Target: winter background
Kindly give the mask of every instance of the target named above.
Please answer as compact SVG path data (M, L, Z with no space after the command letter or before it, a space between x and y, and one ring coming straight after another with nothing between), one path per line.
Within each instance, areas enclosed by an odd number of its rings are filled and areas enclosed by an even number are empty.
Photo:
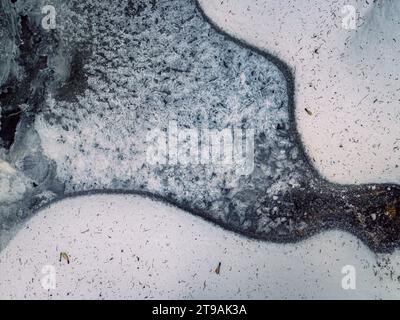
M46 3L39 1L3 2L1 43L2 129L11 115L22 114L13 143L8 146L4 138L0 166L1 253L0 298L391 298L398 298L398 253L386 254L374 253L355 237L342 231L325 232L297 244L277 244L248 239L159 201L141 196L106 194L76 197L51 204L25 222L31 215L30 211L62 196L93 190L137 190L167 198L185 209L205 209L213 221L256 233L275 229L285 234L304 230L304 219L271 215L278 206L264 207L262 202L275 203L288 190L304 187L304 181L319 181L296 143L290 116L286 78L275 64L256 52L228 41L205 21L193 1L166 1L145 5L140 1L121 1L119 6L107 1L52 3L57 9L57 34L36 30L43 16L39 9ZM285 61L295 73L295 120L307 155L322 177L341 184L382 183L399 183L400 90L395 62L399 55L397 42L399 5L397 1L352 2L359 12L358 31L342 29L341 9L347 1L288 1L285 5L273 0L219 1L198 1L206 15L224 31ZM208 126L219 129L231 126L256 129L256 168L250 176L237 176L232 168L150 166L146 161L147 135L152 128L166 129L171 118L184 128ZM357 272L357 290L342 290L342 267L353 265ZM55 290L43 290L41 282L44 265L56 266L57 286ZM16 49L14 42L17 33L14 10L20 13L21 26L30 36ZM242 214L249 204L259 202L263 210L257 219ZM59 258L60 252L69 252L70 264ZM12 57L25 52L22 63ZM50 75L46 66L53 66Z

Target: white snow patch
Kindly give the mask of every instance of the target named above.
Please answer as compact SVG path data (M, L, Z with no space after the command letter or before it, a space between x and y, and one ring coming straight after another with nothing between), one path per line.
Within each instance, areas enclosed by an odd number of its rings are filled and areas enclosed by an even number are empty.
M344 232L334 231L325 233L298 244L275 244L246 239L173 207L150 199L132 195L95 195L67 199L54 204L35 215L21 230L0 254L0 298L42 299L81 298L89 299L180 298L210 299L275 298L310 298L333 299L399 298L400 284L394 269L400 262L400 256L398 250L392 255L376 256L354 237ZM342 268L348 265L354 266L356 271L356 290L342 290ZM42 274L42 270L49 272L48 264L56 270L56 289L46 290L41 286L41 281L50 274ZM70 260L69 265L64 257L59 261L61 252L65 252ZM214 271L221 262L220 274Z

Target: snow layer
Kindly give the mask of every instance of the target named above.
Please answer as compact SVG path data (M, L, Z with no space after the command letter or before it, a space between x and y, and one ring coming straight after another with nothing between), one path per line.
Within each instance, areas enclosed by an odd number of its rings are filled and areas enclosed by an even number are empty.
M225 230L164 203L134 195L91 195L62 200L44 209L28 221L0 255L0 298L41 299L121 299L135 298L148 299L237 299L256 298L331 299L335 298L354 299L399 298L400 284L398 278L400 256L398 251L390 255L375 255L351 235L337 231L331 231L295 245L281 245L250 240ZM342 290L342 268L349 265L354 266L356 273L355 290ZM56 289L45 290L41 284L50 275L51 267L55 268ZM220 262L219 274L215 273ZM61 259L59 253L65 253Z
M282 59L292 68L295 77L296 121L308 154L320 172L331 181L341 183L400 182L400 78L400 69L397 62L400 58L400 22L399 18L400 4L399 0L381 0L375 1L353 0L322 1L318 0L228 0L224 1L212 0L199 0L207 16L225 31ZM346 5L354 6L357 11L357 26L355 30L342 28L342 23L351 12L343 10ZM305 107L312 112L311 116L305 111Z

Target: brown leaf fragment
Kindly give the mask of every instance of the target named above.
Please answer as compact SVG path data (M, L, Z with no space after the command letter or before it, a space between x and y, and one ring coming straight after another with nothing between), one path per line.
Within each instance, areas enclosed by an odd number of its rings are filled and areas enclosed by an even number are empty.
M397 214L396 205L397 201L394 202L390 204L386 207L386 214L390 219L394 219L395 218Z
M68 263L69 265L70 261L68 254L65 252L60 252L60 255L59 262L61 262L63 258L64 259L67 261L67 265Z

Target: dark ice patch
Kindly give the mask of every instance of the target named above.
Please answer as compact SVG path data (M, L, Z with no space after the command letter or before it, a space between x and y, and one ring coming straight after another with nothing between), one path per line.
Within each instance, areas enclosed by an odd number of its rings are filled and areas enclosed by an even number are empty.
M1 108L0 129L0 137L3 143L3 146L8 150L15 141L15 137L17 126L20 120L22 110L17 107L13 108ZM0 96L0 102L2 99L1 94Z
M79 95L83 95L87 87L87 76L84 69L85 61L89 53L82 51L73 51L71 62L69 66L69 75L66 81L56 91L56 97L61 100L68 101L76 101L76 97Z

